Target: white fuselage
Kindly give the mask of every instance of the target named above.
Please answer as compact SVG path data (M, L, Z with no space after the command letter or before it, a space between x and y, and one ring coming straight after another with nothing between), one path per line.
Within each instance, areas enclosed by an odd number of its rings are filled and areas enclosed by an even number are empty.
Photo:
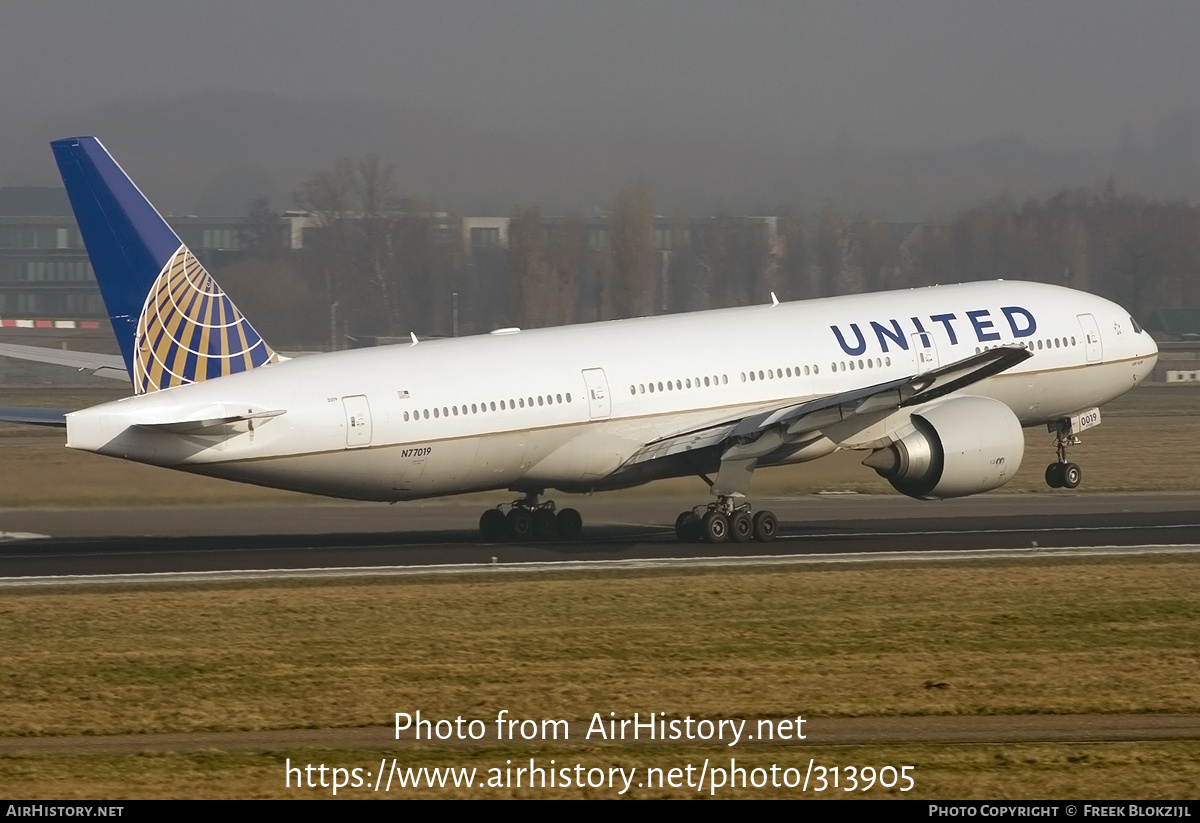
M873 385L952 363L991 346L1022 344L1034 355L1010 370L964 390L1005 403L1025 427L1100 405L1128 391L1152 370L1158 348L1120 306L1092 295L1032 282L987 282L448 339L304 357L225 377L124 399L67 415L69 447L262 485L358 499L401 500L488 489L602 488L641 481L621 469L645 445L756 411ZM193 431L165 430L164 424L266 413L282 413ZM836 443L841 448L866 447L846 433Z

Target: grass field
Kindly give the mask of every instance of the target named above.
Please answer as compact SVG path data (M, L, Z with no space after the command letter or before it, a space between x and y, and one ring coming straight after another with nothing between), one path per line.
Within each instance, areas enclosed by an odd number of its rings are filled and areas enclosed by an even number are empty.
M515 717L587 720L596 711L718 718L1200 711L1200 557L995 562L953 566L895 565L875 567L573 575L362 582L7 593L0 605L0 736L247 729L331 728L386 725L398 710L438 717L491 718L503 707ZM915 797L1189 797L1200 784L1200 741L1143 744L909 745L734 750L697 747L496 751L455 748L404 754L404 763L489 768L507 758L552 757L587 763L666 766L737 755L744 763L918 764ZM283 758L371 768L380 752L0 757L0 787L17 796L62 796L63 781L84 796L283 796Z

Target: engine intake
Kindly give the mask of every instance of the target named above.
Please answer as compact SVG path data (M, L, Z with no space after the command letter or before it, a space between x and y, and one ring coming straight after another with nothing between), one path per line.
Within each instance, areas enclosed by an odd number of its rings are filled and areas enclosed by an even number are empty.
M998 401L983 397L956 397L922 409L910 416L911 427L890 445L872 452L863 462L889 481L895 489L910 497L926 499L942 499L972 495L997 488L1010 480L1020 467L1025 445L1020 423L1009 408Z

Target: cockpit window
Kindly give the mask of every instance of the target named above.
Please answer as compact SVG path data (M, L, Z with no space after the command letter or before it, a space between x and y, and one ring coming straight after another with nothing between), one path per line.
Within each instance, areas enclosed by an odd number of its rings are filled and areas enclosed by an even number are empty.
M1136 333L1141 334L1143 330L1135 319L1132 316L1129 318L1133 329Z

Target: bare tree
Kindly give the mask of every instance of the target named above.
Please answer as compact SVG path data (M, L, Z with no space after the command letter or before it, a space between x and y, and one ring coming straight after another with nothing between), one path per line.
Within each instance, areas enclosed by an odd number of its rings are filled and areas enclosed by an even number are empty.
M404 325L402 292L404 287L397 259L399 250L397 242L397 218L395 168L373 154L354 163L354 187L360 211L354 234L359 236L357 262L373 288L376 297L361 307L363 312L376 315L367 323L392 336L400 335Z
M847 253L848 239L845 221L841 209L831 200L826 200L821 212L818 227L817 250L817 263L820 275L819 284L819 296L832 296L842 293Z
M347 223L351 208L350 200L354 189L354 170L350 161L341 161L331 170L318 172L304 182L294 196L297 205L309 214L318 230L310 238L311 244L310 252L324 287L329 314L329 339L331 351L342 348L348 326L347 322L348 306L342 303L351 266L351 247Z
M625 188L618 193L608 224L610 244L613 261L612 316L644 316L654 313L658 266L654 233L655 219L651 195L645 182Z

